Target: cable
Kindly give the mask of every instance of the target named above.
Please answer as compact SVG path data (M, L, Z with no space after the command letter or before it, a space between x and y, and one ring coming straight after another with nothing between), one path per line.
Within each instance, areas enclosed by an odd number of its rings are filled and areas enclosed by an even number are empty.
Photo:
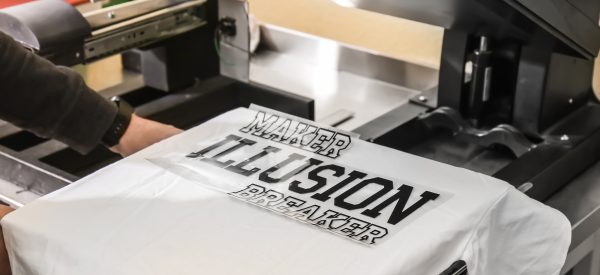
M215 50L221 63L226 64L224 65L232 66L236 65L235 63L227 61L222 55L220 49L220 41L221 33L219 27L220 26L217 26L214 33L214 37L213 41L215 49Z

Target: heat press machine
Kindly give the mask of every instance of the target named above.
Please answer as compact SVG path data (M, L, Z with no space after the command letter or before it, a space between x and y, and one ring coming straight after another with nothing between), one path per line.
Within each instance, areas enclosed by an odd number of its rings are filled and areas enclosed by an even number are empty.
M0 27L11 26L10 33L27 47L59 64L74 65L124 51L125 66L139 73L135 81L106 91L107 95L121 94L135 104L140 114L185 128L233 107L253 102L314 120L320 102L287 91L309 90L316 93L324 86L331 90L351 89L358 94L373 95L382 90L393 90L396 101L369 120L361 113L375 109L368 104L378 100L373 96L356 111L356 117L339 119L334 124L346 125L363 139L417 155L496 177L510 183L531 197L562 211L573 224L573 237L569 257L561 274L600 274L599 236L600 208L599 195L600 107L592 92L593 60L600 48L600 2L591 0L552 0L543 2L526 0L335 0L338 4L439 26L445 29L439 71L427 68L353 47L269 25L262 26L262 42L257 53L250 56L247 11L239 1L138 1L84 14L67 5L39 1L34 5L52 5L58 13L72 15L74 24L67 24L70 39L49 37L61 33L44 31L48 19L29 22L23 14L30 14L25 5L0 12ZM38 139L9 125L2 125L1 132L0 176L43 195L117 159L100 148L84 158L58 142ZM466 274L464 267L458 262L446 274ZM314 70L334 73L309 74ZM327 64L318 59L332 59ZM306 85L313 82L321 88Z

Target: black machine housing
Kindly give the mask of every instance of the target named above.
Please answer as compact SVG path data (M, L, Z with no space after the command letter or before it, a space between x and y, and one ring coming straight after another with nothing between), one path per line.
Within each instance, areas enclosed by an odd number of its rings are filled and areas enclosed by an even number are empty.
M356 130L368 140L439 161L481 172L508 181L532 197L542 202L600 158L600 107L593 94L592 83L594 59L600 47L600 29L598 25L600 1L592 0L458 0L438 1L432 0L378 1L354 0L355 7L445 27L436 100L431 100L436 91L427 91L425 95ZM386 123L392 117L402 117L416 106L424 107L426 111L401 125Z

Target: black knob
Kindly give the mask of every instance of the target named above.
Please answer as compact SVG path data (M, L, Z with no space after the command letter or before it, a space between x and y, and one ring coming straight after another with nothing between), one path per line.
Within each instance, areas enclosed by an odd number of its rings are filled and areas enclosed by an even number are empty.
M234 18L228 17L224 17L219 20L219 31L222 35L227 36L235 36L237 32L236 25L236 21Z

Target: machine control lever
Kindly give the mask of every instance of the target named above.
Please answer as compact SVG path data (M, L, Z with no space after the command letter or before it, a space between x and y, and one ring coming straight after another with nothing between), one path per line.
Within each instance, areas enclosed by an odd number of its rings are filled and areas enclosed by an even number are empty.
M490 100L491 93L492 57L492 53L489 49L489 39L483 35L480 39L479 47L469 56L469 60L472 64L472 74L470 87L468 97L468 109L467 114L469 118L477 120L480 117L485 104Z
M423 114L418 119L430 129L441 128L451 130L458 138L480 145L487 147L495 144L502 145L510 149L515 156L518 158L537 146L527 139L519 130L508 124L500 124L489 130L483 130L477 129L469 125L467 121L463 119L457 111L448 107L441 107L431 112Z

